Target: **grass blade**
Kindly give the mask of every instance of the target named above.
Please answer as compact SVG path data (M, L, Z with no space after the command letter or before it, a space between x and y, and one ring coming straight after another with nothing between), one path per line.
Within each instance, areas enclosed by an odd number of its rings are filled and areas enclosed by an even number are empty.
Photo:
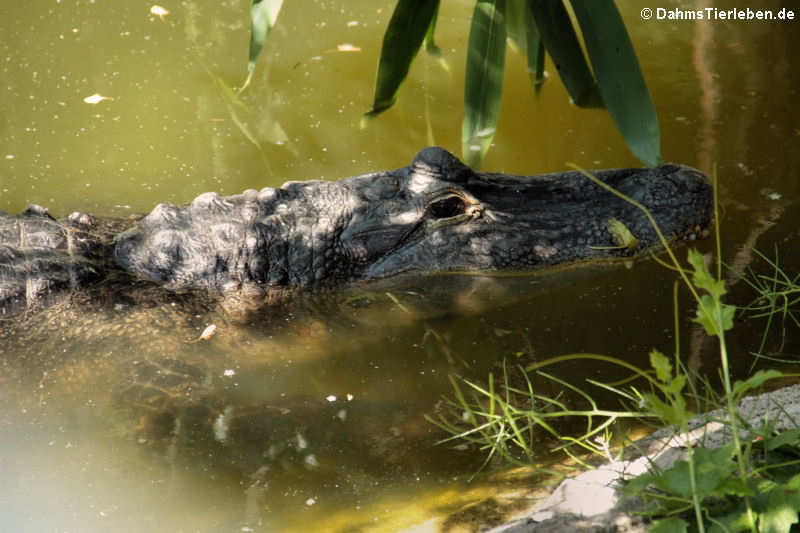
M506 40L505 11L505 0L478 0L473 14L468 44L465 80L464 113L462 124L462 152L465 162L476 169L488 150L494 136L499 113L504 71Z
M571 4L581 29L586 47L603 101L622 136L633 153L648 166L656 166L661 162L660 149L660 135L656 111L642 75L636 55L622 19L612 0L572 0Z
M279 12L283 4L283 0L253 0L253 4L251 8L251 34L248 67L248 75L243 85L239 90L240 92L248 86L252 77L257 59L271 30L274 26Z
M603 107L603 102L596 82L590 70L582 51L578 38L566 9L560 0L529 0L529 6L532 11L541 38L545 48L552 58L560 77L574 104L580 107Z
M372 109L363 116L362 123L386 110L394 104L399 88L407 76L411 65L430 30L429 45L432 45L432 26L435 22L440 0L399 0L385 32L379 62Z

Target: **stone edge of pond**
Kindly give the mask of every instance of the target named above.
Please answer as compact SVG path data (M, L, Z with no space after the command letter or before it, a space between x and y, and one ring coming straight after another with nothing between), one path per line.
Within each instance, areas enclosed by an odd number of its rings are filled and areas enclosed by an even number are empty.
M720 409L697 416L690 421L691 431L678 435L670 428L664 428L634 443L626 452L627 459L608 463L563 481L547 498L531 507L522 517L483 531L487 533L505 533L640 532L647 531L647 524L635 514L637 500L620 501L619 483L646 471L650 463L666 469L678 460L686 458L684 443L713 448L719 447L730 441L730 432L724 424L716 421L725 417L724 411ZM742 400L739 405L741 415L751 424L756 427L766 419L775 421L777 430L794 429L800 418L800 383Z

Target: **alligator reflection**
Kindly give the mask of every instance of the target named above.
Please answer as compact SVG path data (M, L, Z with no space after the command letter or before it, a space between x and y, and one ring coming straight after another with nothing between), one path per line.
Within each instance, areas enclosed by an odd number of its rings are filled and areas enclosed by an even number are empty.
M509 349L491 333L485 336L486 361L466 361L448 343L461 334L452 328L460 319L534 294L545 277L481 277L455 275L395 280L362 288L309 295L238 324L216 306L198 306L196 296L185 300L177 293L153 305L94 305L90 302L67 302L7 326L0 351L5 370L1 379L7 405L4 426L27 434L34 441L10 443L9 457L23 470L38 471L20 450L37 449L56 464L68 464L48 442L69 443L82 458L90 486L117 486L131 482L129 462L145 473L164 468L149 481L156 493L170 499L188 483L199 483L215 493L223 489L235 510L225 520L248 527L275 525L283 516L329 501L351 501L353 507L369 503L375 485L429 485L473 471L481 457L433 444L443 436L423 416L434 411L441 395L449 392L448 372L475 372L480 375ZM199 336L212 323L217 333L203 340ZM129 473L103 480L109 470ZM43 517L36 516L35 525L49 528ZM66 469L55 477L64 480L71 476ZM32 497L21 488L20 500ZM149 503L152 513L162 507ZM26 428L34 420L36 432ZM98 447L116 454L98 453Z

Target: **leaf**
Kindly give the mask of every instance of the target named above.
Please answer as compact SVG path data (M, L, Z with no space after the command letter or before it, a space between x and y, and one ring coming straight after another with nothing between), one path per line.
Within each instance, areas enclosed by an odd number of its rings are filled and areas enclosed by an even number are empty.
M689 524L683 519L675 517L671 517L665 519L657 520L653 522L649 529L650 533L677 533L686 532Z
M745 393L750 390L758 388L767 381L784 376L782 372L775 370L759 370L745 381L736 381L733 386L732 393L735 398Z
M545 49L543 41L542 41L531 12L529 10L530 16L528 19L527 54L529 77L537 93L545 79Z
M657 114L642 74L636 55L622 19L612 0L571 0L571 4L582 33L602 99L617 127L631 151L648 166L655 166L661 163L660 146L660 134Z
M690 249L688 253L688 260L694 269L692 277L692 282L695 286L710 293L701 297L694 321L702 325L709 335L719 335L733 327L733 319L736 307L721 302L721 297L727 292L724 281L715 279L709 272L701 254L695 249Z
M524 53L527 58L527 67L530 80L535 90L539 89L544 80L544 47L539 34L529 0L507 0L507 29L509 38L519 53Z
M257 59L271 30L274 26L279 12L283 4L283 0L253 0L253 4L251 8L251 34L248 67L248 76L241 88L240 91L248 86L252 77Z
M696 485L697 493L702 497L712 495L723 483L732 478L732 474L736 466L733 459L735 453L733 444L729 444L716 449L702 448L696 448L694 452L694 460L696 472Z
M612 239L617 247L625 249L634 249L638 247L639 241L625 225L624 223L614 218L610 218L607 224L608 230L612 237Z
M525 17L525 13L527 10L526 0L506 0L506 25L509 42L512 44L516 52L526 53L527 49L527 33Z
M656 475L649 473L644 473L626 482L622 487L623 494L625 498L629 498L639 496L641 492L649 488L656 478Z
M722 304L719 300L714 300L710 295L703 295L697 309L696 316L693 320L703 326L707 334L711 336L721 335L725 331L732 329L733 325L733 320L736 308L734 306Z
M397 4L385 32L379 62L372 109L363 116L362 123L391 107L396 100L398 90L407 76L411 65L426 37L430 33L429 44L432 44L432 32L440 0L398 0Z
M439 6L437 5L428 27L423 41L425 50L428 54L435 58L440 59L442 58L441 50L434 41L434 37L438 15L438 10Z
M769 438L765 444L766 450L773 450L788 444L792 446L797 447L800 440L800 428L796 429L784 431L773 437Z
M724 281L718 280L711 275L706 266L703 255L693 247L688 252L688 260L694 269L693 277L692 281L694 285L701 289L708 291L716 300L727 292L725 288Z
M529 5L536 23L538 31L545 48L552 58L558 73L574 104L580 107L603 107L603 102L596 82L589 68L581 48L577 35L567 12L561 0L530 0Z
M759 516L759 531L766 533L784 533L790 531L792 525L798 523L798 509L800 509L800 493L794 488L788 486L778 485L768 494L766 509L762 510Z
M743 504L738 504L736 510L724 516L716 517L715 522L709 530L709 533L737 533L747 531L753 531L747 512ZM755 517L758 513L753 513Z
M672 378L672 366L668 358L658 351L656 350L652 350L649 355L651 367L656 371L656 375L659 381L666 383Z
M466 163L476 169L488 150L494 136L499 113L505 62L506 35L505 16L505 0L478 0L473 13L467 51L467 61L465 79L464 112L462 123L462 153Z

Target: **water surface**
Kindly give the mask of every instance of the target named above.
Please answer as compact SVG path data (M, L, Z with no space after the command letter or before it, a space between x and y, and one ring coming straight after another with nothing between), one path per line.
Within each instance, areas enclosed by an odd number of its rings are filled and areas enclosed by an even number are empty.
M0 509L4 529L16 531L340 531L397 530L417 524L441 525L454 513L506 485L485 477L467 485L465 478L483 460L480 452L432 446L441 436L424 418L450 390L450 373L481 380L505 358L530 360L571 352L609 353L644 366L652 347L671 353L674 343L671 273L650 261L541 277L442 279L326 296L245 325L226 323L218 314L188 313L173 325L171 316L128 308L74 317L54 309L23 333L4 339L0 403ZM432 142L458 152L464 51L472 3L444 2L436 35L451 71L420 55L395 107L360 130L360 115L369 108L381 37L393 2L287 2L240 107L231 105L220 83L236 87L246 75L248 1L171 3L164 18L150 14L152 3L62 0L5 6L0 26L0 118L0 209L15 213L36 202L60 217L76 210L115 216L146 212L159 202L184 203L211 189L227 195L293 180L330 179L406 165L420 148ZM719 173L723 256L727 263L765 268L752 255L753 246L770 253L779 245L784 268L798 270L798 130L796 58L799 52L796 23L641 21L638 4L619 2L660 116L664 158L710 171L716 162ZM499 130L484 169L525 174L563 170L569 161L587 167L638 166L605 113L572 108L554 70L537 97L530 88L522 57L509 53ZM716 376L715 348L692 328L686 294L681 293L681 349L689 366ZM159 375L194 375L187 397L184 383L171 383L172 405L155 407L135 384L144 367ZM748 367L761 336L760 323L743 321L729 343L740 376ZM585 378L617 380L613 369L582 364L561 368L560 374L578 384ZM792 358L800 349L795 328L767 343ZM189 343L212 321L221 329L210 342ZM738 282L731 299L745 303L752 295ZM105 97L94 105L83 100L95 94Z

